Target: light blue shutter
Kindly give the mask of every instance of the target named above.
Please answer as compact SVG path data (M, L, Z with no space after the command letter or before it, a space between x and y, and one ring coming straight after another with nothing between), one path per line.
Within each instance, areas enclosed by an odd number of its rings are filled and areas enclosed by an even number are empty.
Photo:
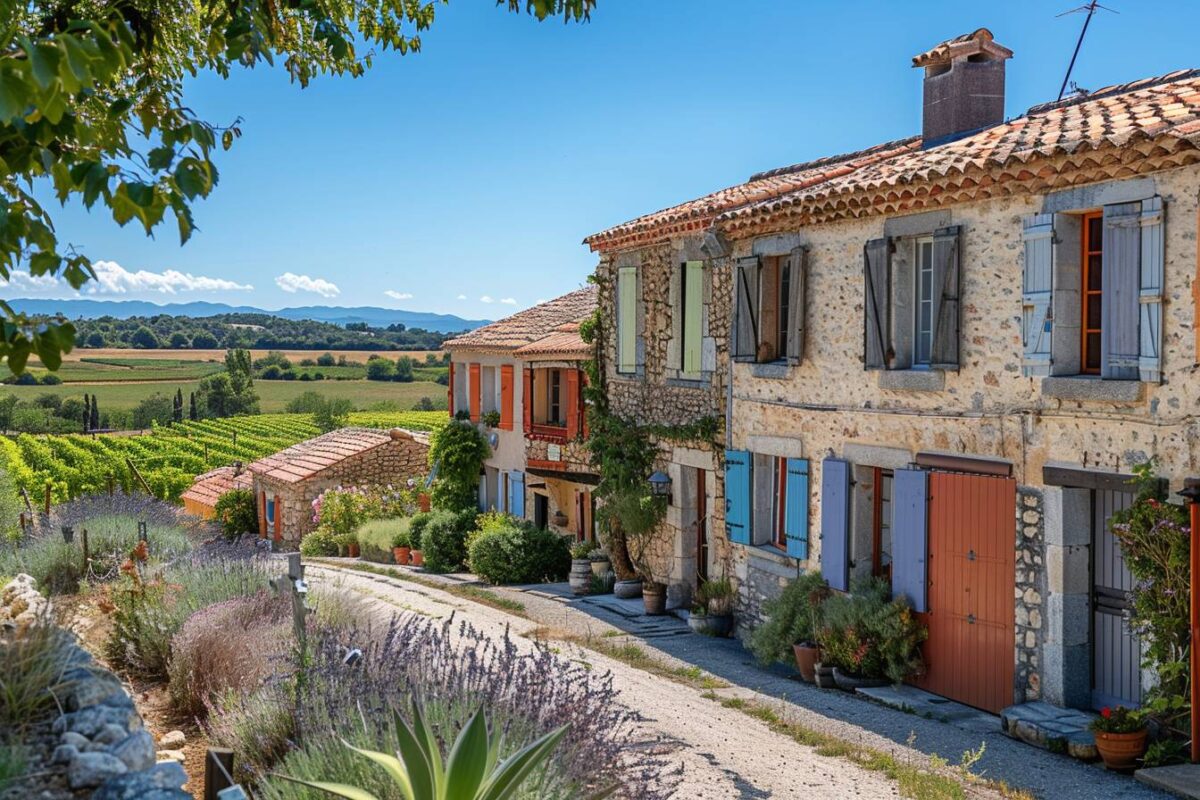
M510 476L509 489L510 493L508 505L509 513L519 518L524 518L525 514L525 499L524 474L519 471L511 471Z
M1053 295L1054 214L1042 214L1028 217L1024 220L1023 315L1022 327L1023 347L1022 374L1029 377L1049 376L1051 371L1053 323L1052 309Z
M928 473L922 470L900 469L894 471L892 506L893 512L892 529L892 577L893 595L907 597L916 612L925 612L927 608L926 586L927 582Z
M730 542L746 545L750 544L751 470L750 454L745 451L727 450L725 456L725 520L727 535Z
M807 459L789 458L787 464L785 521L784 519L787 556L802 560L808 559L808 525L809 463Z
M1161 383L1162 314L1164 255L1163 201L1161 197L1154 197L1142 202L1141 214L1140 312L1139 355L1139 377L1142 382Z
M820 557L822 574L831 588L841 591L847 591L849 587L849 559L850 463L844 460L827 458L822 463L821 537L822 542Z
M1102 329L1101 376L1107 379L1138 380L1140 365L1140 307L1141 203L1135 202L1105 206L1103 220L1102 285Z

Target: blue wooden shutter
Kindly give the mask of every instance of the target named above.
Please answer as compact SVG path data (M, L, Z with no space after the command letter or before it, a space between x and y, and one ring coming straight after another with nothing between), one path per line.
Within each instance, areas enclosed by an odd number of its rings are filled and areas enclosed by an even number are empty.
M525 499L524 474L519 471L512 471L510 475L509 492L510 490L509 505L509 512L513 515L519 518L524 518L525 514Z
M831 588L846 592L849 587L850 465L848 461L827 458L822 462L821 551L820 555L822 574Z
M727 535L730 542L746 545L750 544L751 473L751 455L745 451L727 450L725 454L725 520Z
M786 551L788 556L803 560L808 558L808 525L809 463L807 459L789 458L787 462L785 525Z
M927 585L928 472L912 469L900 469L894 472L892 504L893 513L892 528L892 583L894 595L907 597L916 612L927 611L926 589Z
M1028 377L1047 376L1051 374L1053 322L1054 214L1041 214L1025 218L1023 230L1024 252L1023 283L1023 317L1022 326L1023 348L1022 374Z
M1164 247L1163 202L1161 197L1154 197L1142 202L1141 217L1140 311L1140 330L1139 377L1142 382L1161 383L1162 311L1164 268Z
M1139 334L1141 313L1140 306L1141 202L1105 206L1103 220L1102 287L1102 331L1101 376L1108 379L1139 380L1140 349Z

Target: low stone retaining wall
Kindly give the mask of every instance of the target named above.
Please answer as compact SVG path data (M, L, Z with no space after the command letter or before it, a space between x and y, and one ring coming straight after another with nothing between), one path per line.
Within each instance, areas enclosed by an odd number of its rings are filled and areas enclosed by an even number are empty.
M94 800L191 800L193 796L181 789L188 777L178 762L157 763L154 739L146 729L130 695L115 674L97 664L92 656L73 639L65 649L63 680L69 688L56 698L64 712L50 724L48 731L34 731L30 737L32 771L44 773L35 792L29 783L21 783L0 794L0 800L37 797L41 800L88 797ZM48 611L49 602L36 590L34 578L22 574L5 586L0 594L0 621L12 636L21 635L21 630L38 621L38 616Z

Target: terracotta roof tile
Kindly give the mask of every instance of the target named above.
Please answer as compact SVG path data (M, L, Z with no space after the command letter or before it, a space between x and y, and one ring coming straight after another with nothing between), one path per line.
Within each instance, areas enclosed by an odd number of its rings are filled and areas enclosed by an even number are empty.
M1011 50L995 42L993 34L986 28L980 28L970 33L961 35L943 42L923 53L912 58L914 68L946 63L956 58L981 54L1004 59L1011 58L1013 54Z
M597 306L597 289L593 284L481 327L445 342L443 348L452 351L456 349L483 351L512 351L541 339L564 323L577 323L592 314Z
M559 326L551 333L514 351L514 355L525 360L570 360L591 358L593 348L583 340L579 332L579 322L572 322Z
M251 463L247 468L252 473L288 483L294 483L307 479L348 458L365 452L391 441L391 434L385 430L365 428L342 428L302 442Z
M214 506L221 495L234 489L248 489L252 487L253 475L247 469L238 474L236 468L232 466L223 466L200 475L195 478L192 486L182 493L181 499L188 500L208 506Z

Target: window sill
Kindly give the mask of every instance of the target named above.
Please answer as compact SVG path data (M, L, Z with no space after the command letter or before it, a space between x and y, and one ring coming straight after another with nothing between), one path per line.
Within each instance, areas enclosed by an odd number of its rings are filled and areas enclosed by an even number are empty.
M756 362L750 363L751 371L751 375L756 378L781 380L789 378L790 365L785 361L777 361L764 363Z
M764 570L785 578L795 577L804 561L788 556L786 552L770 544L757 544L746 547L749 562L748 566L752 569Z
M928 392L936 392L944 390L945 376L943 370L920 370L909 369L905 370L886 370L879 372L878 385L881 389L897 391Z
M1142 382L1135 380L1105 380L1099 377L1078 376L1068 377L1047 377L1042 379L1041 389L1043 396L1063 400L1090 402L1109 402L1128 403L1137 402L1142 399Z

